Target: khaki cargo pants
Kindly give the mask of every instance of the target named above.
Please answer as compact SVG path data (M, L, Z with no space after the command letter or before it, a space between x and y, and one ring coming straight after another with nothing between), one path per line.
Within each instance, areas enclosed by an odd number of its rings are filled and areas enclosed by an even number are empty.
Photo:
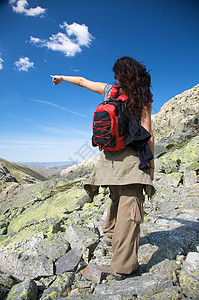
M140 235L140 228L139 224L143 222L144 213L143 210L144 197L143 194L143 184L133 184L131 185L113 186L109 186L110 192L111 202L108 209L107 216L103 225L103 230L107 238L111 241L113 254L111 262L111 266L114 272L124 274L129 274L138 268L138 263L137 254L139 245Z

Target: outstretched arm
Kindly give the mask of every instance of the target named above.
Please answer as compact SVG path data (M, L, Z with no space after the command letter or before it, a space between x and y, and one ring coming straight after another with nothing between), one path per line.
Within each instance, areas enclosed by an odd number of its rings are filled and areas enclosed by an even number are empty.
M104 89L107 84L106 83L98 82L91 81L83 77L71 76L67 76L61 75L63 76L55 75L51 75L54 85L58 85L59 84L63 81L65 81L81 87L84 87L92 91L100 94L104 96Z

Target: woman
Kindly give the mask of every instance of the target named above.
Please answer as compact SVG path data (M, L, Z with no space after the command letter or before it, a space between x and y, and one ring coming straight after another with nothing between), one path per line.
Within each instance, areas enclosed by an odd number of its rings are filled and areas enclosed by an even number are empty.
M140 235L140 223L142 223L144 215L143 208L144 199L143 190L151 197L153 196L155 191L153 187L152 182L154 175L154 161L153 157L154 151L154 141L151 126L151 113L152 95L150 90L151 78L144 65L129 57L124 57L117 60L113 68L118 87L118 95L124 93L128 98L126 105L127 115L130 116L129 121L135 120L140 132L144 131L150 133L148 140L142 149L145 157L147 146L150 152L147 164L140 168L140 157L132 142L123 149L115 152L104 150L101 153L99 161L95 169L88 180L85 184L85 189L93 196L100 186L109 186L111 201L103 228L107 242L112 245L113 254L111 262L111 266L114 272L114 276L116 280L120 280L124 279L133 273L137 272L139 266L137 257ZM63 80L73 84L84 87L92 91L103 95L106 101L111 95L112 86L108 84L99 82L93 82L82 77L64 76L52 76L54 85L60 84Z

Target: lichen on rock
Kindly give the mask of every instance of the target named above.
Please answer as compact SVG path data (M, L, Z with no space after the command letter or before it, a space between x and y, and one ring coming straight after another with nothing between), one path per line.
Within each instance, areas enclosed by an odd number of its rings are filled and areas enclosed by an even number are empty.
M26 300L37 300L38 290L36 285L34 281L32 280L27 280L23 282L16 285L11 289L6 298L6 300L17 300L21 299Z

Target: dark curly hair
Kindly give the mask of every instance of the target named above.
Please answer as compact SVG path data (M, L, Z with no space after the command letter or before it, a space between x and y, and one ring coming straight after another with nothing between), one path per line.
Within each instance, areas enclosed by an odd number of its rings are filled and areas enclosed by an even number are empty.
M145 106L149 108L149 105L152 101L152 94L150 89L151 85L151 78L150 74L146 70L146 66L143 64L138 62L130 57L126 56L117 60L113 67L114 75L119 85L128 97L127 104L127 110L134 113L139 116L141 116L142 111Z

